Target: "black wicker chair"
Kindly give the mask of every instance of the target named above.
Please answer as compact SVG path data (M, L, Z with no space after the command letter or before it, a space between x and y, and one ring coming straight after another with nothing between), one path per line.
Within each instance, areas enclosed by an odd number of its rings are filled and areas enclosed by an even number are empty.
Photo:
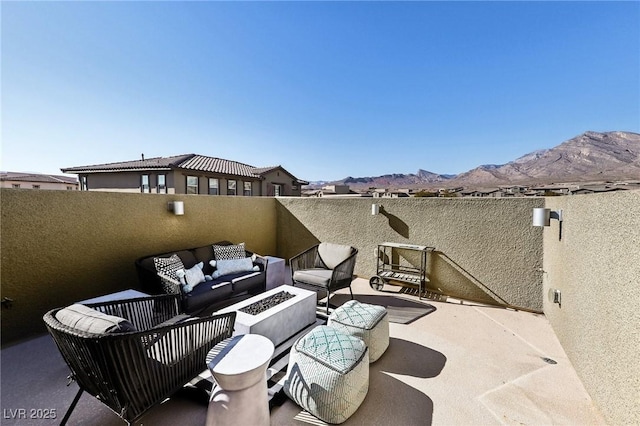
M343 288L349 288L353 300L353 293L351 287L356 258L358 251L355 247L328 243L320 243L289 259L293 285L301 284L324 289L327 295L326 312L329 316L329 301L330 293Z
M206 356L209 350L219 342L233 334L236 312L199 318L191 318L176 323L172 320L181 314L179 295L161 295L86 305L105 314L119 316L129 321L138 331L119 333L87 333L67 326L58 321L55 315L61 308L49 311L43 318L48 330L71 371L70 378L78 383L79 390L61 423L65 425L83 392L87 392L97 398L128 423L136 421L148 410L182 388L187 383L206 369Z

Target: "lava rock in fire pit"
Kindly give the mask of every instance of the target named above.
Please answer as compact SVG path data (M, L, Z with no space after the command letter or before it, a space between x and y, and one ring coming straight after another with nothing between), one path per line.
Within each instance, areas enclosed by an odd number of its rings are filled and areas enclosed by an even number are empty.
M269 309L296 296L286 291L282 291L266 298L253 303L243 308L239 309L239 311L252 315L257 315Z

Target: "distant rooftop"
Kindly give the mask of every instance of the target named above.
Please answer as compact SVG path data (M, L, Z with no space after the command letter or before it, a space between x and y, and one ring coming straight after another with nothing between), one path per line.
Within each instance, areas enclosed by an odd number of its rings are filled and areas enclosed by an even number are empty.
M76 184L78 183L76 178L66 176L62 176L45 174L32 173L12 172L0 172L0 181L15 181L32 182L53 183Z
M79 166L60 169L65 173L74 173L79 174L130 171L159 170L164 170L179 169L239 176L260 179L264 174L277 169L286 170L281 166L258 167L230 160L196 154L185 154L176 156L164 157L142 158L138 160L94 165ZM308 182L302 180L298 180L300 184L308 184Z

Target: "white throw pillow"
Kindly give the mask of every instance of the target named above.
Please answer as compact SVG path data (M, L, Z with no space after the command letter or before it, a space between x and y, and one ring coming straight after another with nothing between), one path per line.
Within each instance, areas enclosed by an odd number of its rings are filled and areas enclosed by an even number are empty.
M187 293L191 292L195 286L205 281L205 276L203 272L204 262L200 262L189 269L182 269L175 272L183 286L183 291Z
M236 273L254 271L259 271L259 267L257 265L253 265L252 257L247 257L240 259L233 259L219 260L215 262L216 270L211 276L215 279L221 276Z

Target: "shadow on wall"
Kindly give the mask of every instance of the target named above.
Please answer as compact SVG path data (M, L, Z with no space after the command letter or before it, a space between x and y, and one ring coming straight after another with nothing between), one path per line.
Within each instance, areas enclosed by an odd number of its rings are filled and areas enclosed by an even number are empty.
M430 266L430 282L427 286L428 288L442 293L448 296L459 298L474 302L495 305L510 306L510 304L491 289L457 263L446 254L440 251L434 251L431 253Z
M513 307L510 303L474 276L446 254L441 251L434 250L428 254L428 267L427 276L429 280L427 284L427 289L437 293L478 303ZM415 251L393 249L391 257L381 252L377 253L381 262L386 264L405 265L419 270L421 263L420 253Z
M290 258L315 245L320 243L316 236L311 233L306 226L301 223L288 209L278 202L276 205L277 213L277 225L278 229L277 238L277 256L286 259L287 264Z
M409 239L409 227L403 220L396 216L386 211L382 205L379 209L380 214L381 214L387 218L389 222L389 226L397 233L403 237Z

